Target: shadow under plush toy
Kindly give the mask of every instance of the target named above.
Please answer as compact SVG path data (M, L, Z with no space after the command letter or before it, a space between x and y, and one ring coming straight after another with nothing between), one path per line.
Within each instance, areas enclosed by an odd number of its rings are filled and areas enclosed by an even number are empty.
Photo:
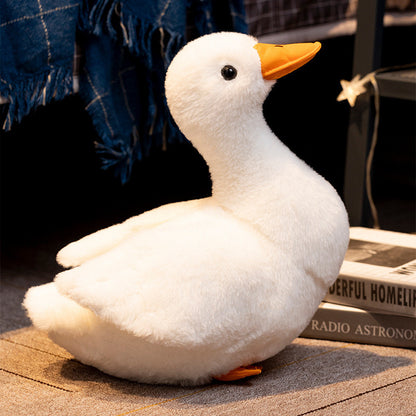
M261 369L249 365L275 355L300 334L309 322L325 293L337 276L348 244L348 220L342 201L330 184L294 155L272 132L263 118L262 105L276 79L298 68L313 58L320 48L320 44L265 45L246 35L233 33L217 33L202 37L186 45L172 61L166 76L166 92L169 107L178 126L208 162L213 183L212 197L165 205L88 236L63 248L57 255L58 263L73 268L57 275L53 283L31 288L23 302L35 326L48 332L51 339L69 351L79 360L112 375L148 383L202 384L212 379L231 380L259 373Z

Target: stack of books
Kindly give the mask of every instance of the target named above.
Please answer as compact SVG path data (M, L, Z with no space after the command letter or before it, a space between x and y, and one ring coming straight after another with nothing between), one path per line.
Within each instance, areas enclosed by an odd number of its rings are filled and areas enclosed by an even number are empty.
M302 337L372 344L416 349L416 235L357 227L351 227L350 232L350 244L338 278L331 287L308 326L302 334Z

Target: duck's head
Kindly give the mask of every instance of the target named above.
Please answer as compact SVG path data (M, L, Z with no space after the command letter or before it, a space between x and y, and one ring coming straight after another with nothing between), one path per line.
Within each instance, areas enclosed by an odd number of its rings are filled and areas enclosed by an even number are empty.
M237 129L252 115L262 111L262 104L276 80L298 68L313 58L320 48L320 42L285 45L271 45L259 43L255 38L243 34L227 32L221 32L203 36L189 43L175 56L167 71L165 86L168 105L175 120L188 139L202 131L214 128L219 132L234 124Z

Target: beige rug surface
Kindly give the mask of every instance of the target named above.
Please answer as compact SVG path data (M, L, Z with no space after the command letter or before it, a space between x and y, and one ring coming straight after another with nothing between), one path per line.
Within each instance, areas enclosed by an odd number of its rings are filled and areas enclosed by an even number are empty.
M23 272L16 266L12 269L3 269L1 279L0 310L0 415L20 416L79 415L115 416L132 415L278 415L290 416L363 415L409 416L416 415L416 350L298 338L282 352L263 363L263 373L259 376L235 383L217 383L194 388L149 385L136 383L112 377L74 360L70 354L49 340L46 334L33 328L20 306L24 295L28 287L46 282L50 279L50 272L33 269L33 273Z

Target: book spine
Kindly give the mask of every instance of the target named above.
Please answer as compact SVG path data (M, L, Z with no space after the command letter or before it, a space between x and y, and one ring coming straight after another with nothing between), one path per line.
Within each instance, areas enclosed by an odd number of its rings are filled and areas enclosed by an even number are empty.
M335 282L329 289L324 299L324 301L345 305L403 315L416 317L416 287L411 285L391 283L371 278L362 278L354 276L348 276L340 275Z
M411 317L373 313L354 308L346 308L346 310L328 308L320 306L307 327L300 336L302 337L369 344L408 348L416 348L416 319Z

